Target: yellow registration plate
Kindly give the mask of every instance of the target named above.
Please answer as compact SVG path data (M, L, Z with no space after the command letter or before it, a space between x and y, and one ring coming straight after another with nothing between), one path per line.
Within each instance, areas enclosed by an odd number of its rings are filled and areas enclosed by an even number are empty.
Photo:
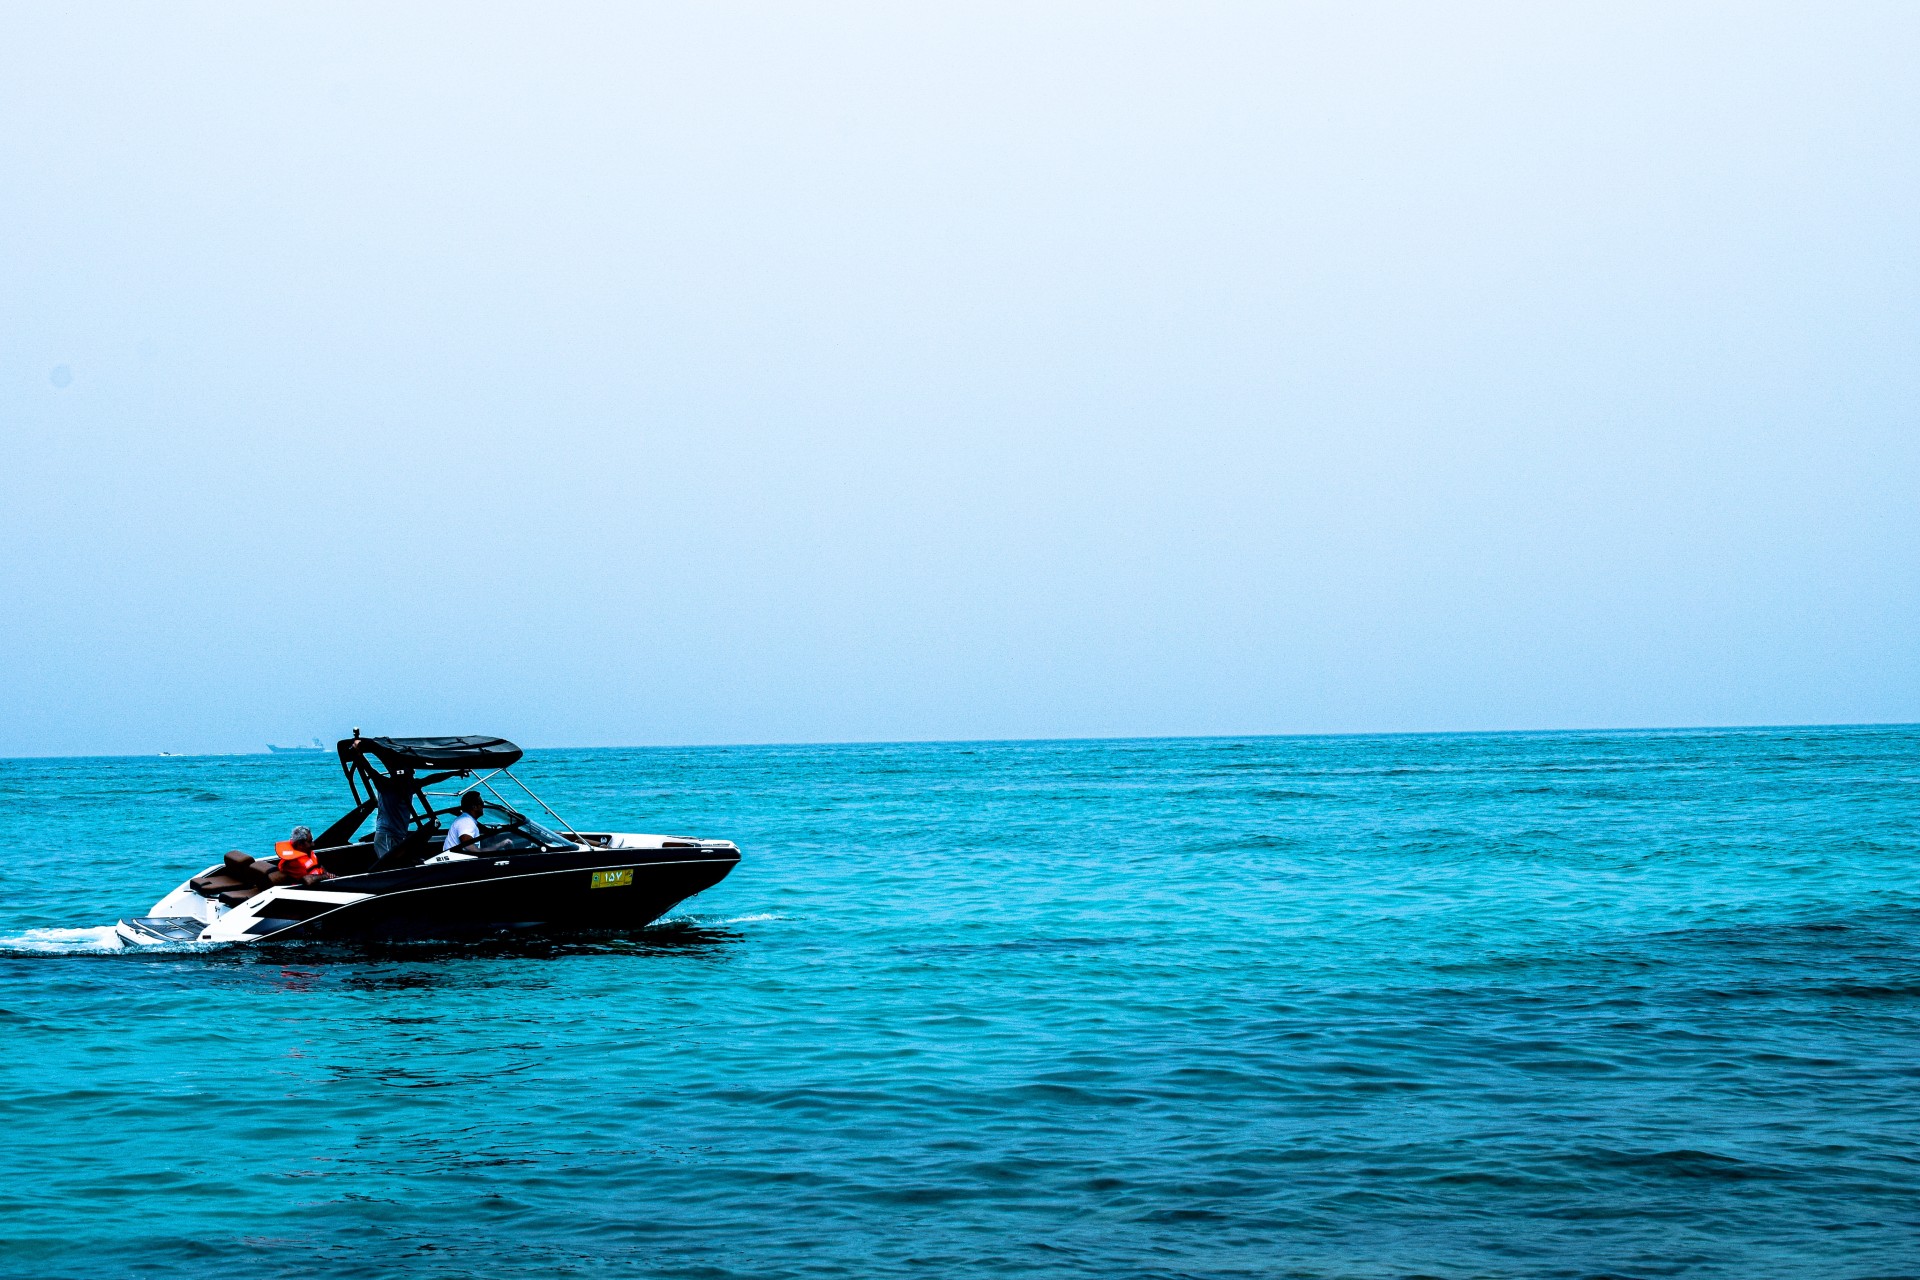
M633 880L633 868L617 870L592 872L591 887L595 889L630 886Z

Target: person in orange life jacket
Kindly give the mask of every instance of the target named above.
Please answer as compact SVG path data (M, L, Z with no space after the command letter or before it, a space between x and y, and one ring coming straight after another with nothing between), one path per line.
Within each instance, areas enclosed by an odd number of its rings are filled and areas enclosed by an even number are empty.
M453 822L443 843L443 852L468 852L468 846L475 844L481 839L478 821L484 809L484 800L478 791L470 790L462 795L460 802L461 814Z
M279 869L282 873L308 883L329 877L330 873L326 872L313 852L313 837L309 828L303 825L294 828L288 841L279 847Z

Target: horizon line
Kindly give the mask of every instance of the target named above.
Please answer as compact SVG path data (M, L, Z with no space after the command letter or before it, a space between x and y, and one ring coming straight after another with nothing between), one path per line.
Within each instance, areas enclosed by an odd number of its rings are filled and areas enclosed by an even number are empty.
M681 743L638 743L603 745L551 745L522 747L526 751L732 750L756 748L1015 745L1019 744L1302 739L1527 736L1582 734L1687 733L1758 732L1796 730L1891 729L1920 727L1920 721L1872 721L1693 725L1590 726L1520 729L1402 730L1189 734L1157 734L970 738L918 738ZM335 754L331 746L274 752L264 745L256 751L166 752L134 752L0 756L0 763L17 761L271 758L278 755Z

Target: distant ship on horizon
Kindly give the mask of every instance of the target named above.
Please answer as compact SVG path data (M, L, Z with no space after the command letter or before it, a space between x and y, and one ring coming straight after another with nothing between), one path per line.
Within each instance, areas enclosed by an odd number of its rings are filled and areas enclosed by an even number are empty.
M283 746L269 743L266 748L273 753L306 752L316 752L326 750L319 738L315 736L312 740L312 745Z

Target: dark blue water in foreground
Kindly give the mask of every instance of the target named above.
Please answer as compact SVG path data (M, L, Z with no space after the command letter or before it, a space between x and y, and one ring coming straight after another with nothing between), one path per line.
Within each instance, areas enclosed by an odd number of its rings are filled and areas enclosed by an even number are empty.
M539 752L522 772L578 823L736 839L747 856L731 880L632 939L154 955L99 954L97 926L134 913L229 845L265 851L296 820L318 825L346 807L329 757L0 761L0 1270L10 1276L600 1277L1915 1276L1920 1263L1920 729L1754 731Z

